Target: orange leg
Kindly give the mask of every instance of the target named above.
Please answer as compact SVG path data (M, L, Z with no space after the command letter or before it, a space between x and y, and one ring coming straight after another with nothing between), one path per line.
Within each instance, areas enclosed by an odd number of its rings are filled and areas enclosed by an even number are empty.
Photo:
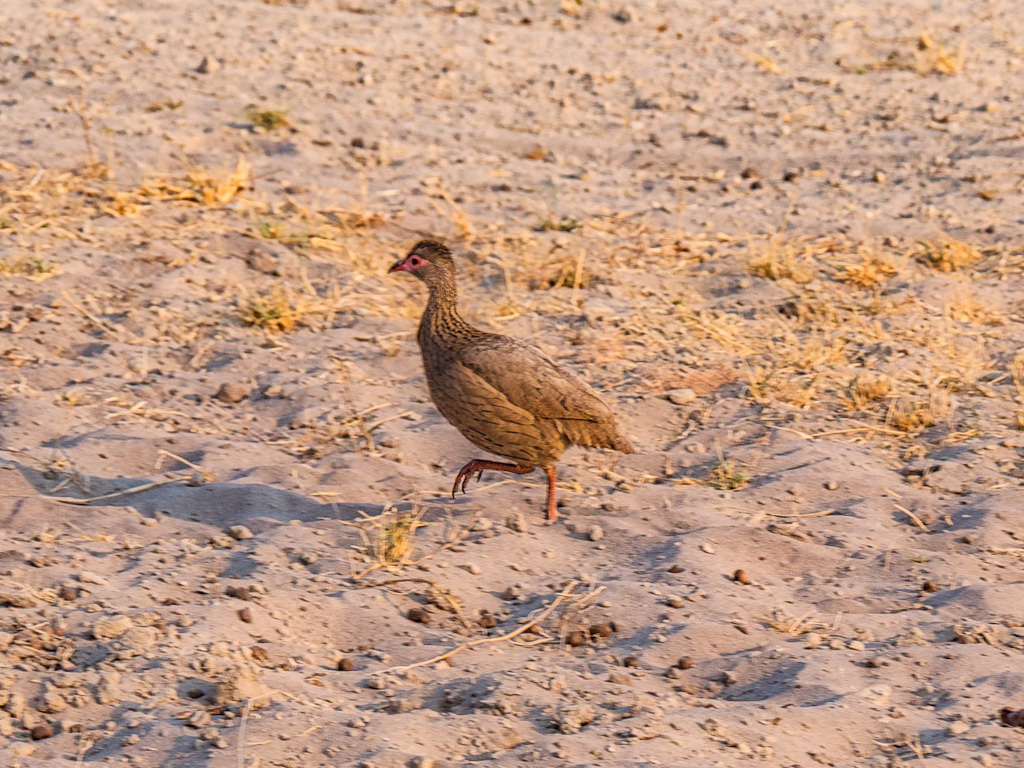
M547 520L552 522L557 520L556 497L556 489L557 471L555 466L550 466L546 470L548 480L547 497Z
M475 473L479 481L484 470L492 470L503 471L518 474L526 474L533 471L535 467L485 460L477 459L471 461L461 468L456 477L452 490L452 495L454 499L461 482L461 491L465 493L469 481Z

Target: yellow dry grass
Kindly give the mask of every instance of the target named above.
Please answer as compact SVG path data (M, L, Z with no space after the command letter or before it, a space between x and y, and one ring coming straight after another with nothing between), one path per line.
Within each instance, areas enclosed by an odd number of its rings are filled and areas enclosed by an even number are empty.
M950 415L951 405L951 397L948 389L934 389L924 397L899 396L892 399L886 416L886 425L905 432L917 432L923 429L934 426Z
M946 303L945 310L946 315L957 322L993 326L1004 325L1004 318L987 303L979 299L971 285L964 282L957 282L954 287L951 299Z
M866 410L872 407L889 395L893 387L893 381L890 377L883 374L876 374L866 373L855 378L850 382L848 390L848 402L847 407L851 410Z
M770 238L750 243L749 269L752 274L775 281L790 280L796 283L806 283L814 276L811 254L803 243L787 240L778 235Z
M241 190L245 188L250 181L252 166L243 156L239 156L234 169L230 171L212 172L198 166L189 166L186 170L186 177L191 184L198 201L206 205L225 205L231 202Z
M34 281L43 281L61 273L60 266L38 257L34 258L24 255L0 259L0 275L15 275L25 277Z
M966 56L966 46L963 42L954 51L935 41L929 33L923 31L918 39L915 55L914 68L920 75L936 74L948 76L958 75L962 71Z
M889 259L871 252L866 252L862 254L860 263L840 264L836 276L842 282L865 288L874 288L885 282L897 273L897 268Z
M913 255L921 262L940 272L948 273L960 271L973 264L981 258L982 254L978 249L971 245L948 236L944 236L936 241L917 241L918 249Z

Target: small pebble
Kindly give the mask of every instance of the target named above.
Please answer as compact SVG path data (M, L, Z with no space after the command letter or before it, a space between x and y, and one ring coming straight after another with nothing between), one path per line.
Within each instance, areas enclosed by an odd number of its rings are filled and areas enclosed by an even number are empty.
M238 610L237 614L240 620L245 623L252 623L253 618L251 610L249 607L245 607L239 610Z
M42 723L37 725L31 729L30 733L32 740L41 740L51 738L54 734L53 727L47 723Z
M594 637L608 638L614 631L614 627L612 624L604 623L595 623L590 626L588 630L589 634Z
M496 626L497 622L494 616L485 610L481 610L478 622L482 628L488 629Z
M690 657L681 657L676 663L676 668L683 670L692 668L694 664Z
M638 657L634 656L628 656L623 659L622 663L624 667L631 668L635 668L639 667L639 661Z
M733 580L741 584L746 585L750 584L751 581L747 573L742 569L738 569L734 571L732 576Z
M939 588L935 582L931 580L927 580L922 583L921 590L924 592L933 593L939 591Z
M250 529L243 525L230 526L226 531L227 535L236 540L246 540L251 539L255 536Z
M838 489L838 482L832 480L828 480L823 486L828 490L834 490Z
M59 590L58 595L61 600L70 601L77 599L78 595L78 590L70 586L64 585Z
M583 632L577 630L569 633L566 637L566 644L572 647L578 647L584 645L586 641L586 638Z
M678 564L674 564L668 568L668 572L673 574L677 574L684 571L684 567Z
M667 399L674 404L682 405L694 402L697 398L694 390L687 388L676 389L666 392Z
M700 546L700 550L708 554L714 554L715 550L713 546L707 543L702 543Z
M506 520L506 525L509 529L519 533L526 533L529 529L527 521L524 515L520 512L508 516Z
M227 382L222 384L215 395L215 398L225 403L234 404L239 402L249 395L249 389L243 385L235 382Z
M220 70L221 66L219 62L215 57L207 55L202 60L196 69L197 72L201 74L211 74Z
M956 736L961 735L969 731L971 727L970 724L962 720L957 720L949 725L946 730L946 734L950 736Z
M629 5L625 5L620 8L611 14L612 19L622 24L627 24L637 20L637 12L635 8Z
M683 598L676 596L670 596L665 601L668 606L675 609L682 608L684 604Z
M407 614L408 619L414 622L424 624L429 624L430 620L429 614L423 608L415 607L409 610Z
M355 665L353 659L349 657L345 656L338 660L337 665L337 669L340 671L352 671Z
M589 540L594 542L598 541L602 539L604 535L604 531L599 525L594 525L589 528L587 535Z

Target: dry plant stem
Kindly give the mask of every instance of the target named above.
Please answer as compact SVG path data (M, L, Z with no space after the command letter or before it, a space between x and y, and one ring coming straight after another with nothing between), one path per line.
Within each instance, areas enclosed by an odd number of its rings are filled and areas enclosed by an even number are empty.
M541 613L529 620L513 631L501 636L481 638L464 643L446 652L432 658L404 666L388 668L376 671L370 674L378 674L401 673L442 661L470 648L486 644L508 641L527 631L531 626L544 620L566 599L570 597L578 585L579 581L572 581Z
M124 341L118 331L107 324L74 301L67 291L62 291L62 294L71 307L75 309L101 329L118 341Z
M108 499L142 492L165 485L190 480L191 476L183 477L170 478L145 484L120 491L89 498L81 499L70 497L57 497L41 495L41 498L51 501L74 505L87 505L94 502Z
M244 757L245 745L244 740L247 722L251 710L252 698L246 700L245 704L242 711L237 740L237 746L238 764L239 768L244 768Z
M96 166L98 163L98 158L91 137L91 126L88 120L78 105L69 99L68 104L69 109L77 116L81 124L87 151L91 166Z
M908 509L900 505L897 504L893 506L898 510L904 513L920 528L927 533L929 530L920 518L914 513Z
M792 519L797 518L817 518L827 516L832 514L836 511L833 509L829 509L820 512L799 514L791 513L775 513L767 512L766 515L773 517L788 518Z

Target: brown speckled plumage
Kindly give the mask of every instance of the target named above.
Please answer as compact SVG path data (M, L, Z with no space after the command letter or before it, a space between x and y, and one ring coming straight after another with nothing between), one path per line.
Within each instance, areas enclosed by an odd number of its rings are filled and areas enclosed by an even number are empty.
M555 519L554 492L555 464L569 445L633 452L631 444L618 431L612 411L582 379L560 367L539 349L509 337L482 331L469 325L458 312L455 267L448 248L434 241L420 241L391 271L409 271L426 283L431 293L419 327L418 338L431 399L445 418L476 446L516 462L512 465L478 459L462 468L455 482L465 490L469 477L486 469L500 469L522 474L539 467L548 471L548 518Z

